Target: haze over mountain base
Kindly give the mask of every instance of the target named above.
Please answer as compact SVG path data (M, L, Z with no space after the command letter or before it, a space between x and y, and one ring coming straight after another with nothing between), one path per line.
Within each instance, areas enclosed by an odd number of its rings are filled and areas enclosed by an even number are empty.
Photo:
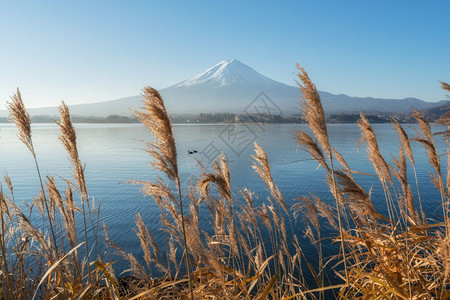
M226 112L238 114L253 113L269 108L272 113L287 116L300 114L300 92L298 88L271 79L259 73L245 64L237 60L232 59L220 62L200 74L179 83L160 90L165 102L168 112L172 115L210 113L222 113ZM448 105L449 101L429 102L414 98L396 99L385 99L366 97L352 97L344 94L336 95L324 91L320 91L321 100L326 114L358 114L362 112L368 114L409 114L413 109L422 110L427 110ZM137 95L110 101L88 104L70 105L71 114L79 116L88 116L105 117L113 115L122 116L132 116L132 111L141 108L142 96ZM28 109L31 115L57 115L57 107ZM0 112L0 117L5 117L9 114L4 110Z

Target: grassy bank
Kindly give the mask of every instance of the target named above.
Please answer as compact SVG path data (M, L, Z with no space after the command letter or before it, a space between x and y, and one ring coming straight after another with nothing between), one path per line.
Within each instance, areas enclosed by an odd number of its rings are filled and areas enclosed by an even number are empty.
M296 132L297 143L318 163L324 174L324 186L335 199L331 204L312 194L299 195L292 207L288 207L272 176L269 158L258 144L254 144L253 167L269 191L268 204L261 204L254 192L244 189L237 196L232 192L230 171L224 154L209 171L199 164L202 175L185 190L180 181L176 147L170 118L159 93L150 87L144 89L144 106L135 116L155 136L156 141L145 146L152 166L162 173L155 182L139 181L144 194L151 196L161 213L159 220L165 238L160 245L144 223L140 215L136 214L136 238L140 241L143 258L126 252L109 237L107 224L99 224L100 207L94 205L86 185L83 165L78 155L76 135L68 108L64 103L60 107L60 139L68 154L73 170L73 177L64 180L65 186L58 186L54 178L40 173L39 157L34 148L29 117L18 90L9 104L10 113L18 129L18 137L29 150L35 161L36 173L40 180L39 197L31 200L25 212L15 202L13 181L6 175L0 188L1 230L0 246L1 258L1 299L298 299L353 298L422 299L450 299L450 242L449 201L450 161L447 148L447 169L434 145L435 136L426 120L418 112L413 115L420 128L414 137L408 136L397 121L393 119L393 130L397 131L402 146L390 165L381 154L374 131L368 119L361 113L358 123L369 160L384 192L386 214L381 214L372 203L371 192L363 189L352 176L359 171L350 169L344 157L330 145L325 116L316 87L299 65L299 87L303 93L302 110L313 136L301 131ZM440 196L440 210L434 216L426 216L422 207L432 199L422 199L416 175L412 179L407 176L408 167L416 174L414 155L410 143L419 143L425 147L432 170L431 179ZM115 272L112 254L129 263L129 271L124 278ZM304 252L300 241L305 234L316 251L314 260ZM323 245L330 240L339 248L333 257L324 257ZM323 226L331 228L331 236L323 236ZM199 211L204 208L209 212L208 218L201 217ZM299 230L298 219L305 221L304 230ZM450 92L450 86L443 84L443 88ZM199 229L210 227L208 233Z

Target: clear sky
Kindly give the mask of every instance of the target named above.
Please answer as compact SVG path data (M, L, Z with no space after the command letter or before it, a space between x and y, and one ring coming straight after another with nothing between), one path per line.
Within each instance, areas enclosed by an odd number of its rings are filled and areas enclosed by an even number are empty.
M305 68L319 89L333 93L343 93L353 96L368 96L390 98L416 97L428 101L442 100L446 97L439 85L440 80L450 82L450 0L371 1L351 0L327 1L117 1L31 1L0 0L0 110L18 86L28 107L53 106L64 100L70 104L104 101L138 94L145 85L162 88L184 80L225 59L236 58L264 75L287 84L294 84L297 61Z

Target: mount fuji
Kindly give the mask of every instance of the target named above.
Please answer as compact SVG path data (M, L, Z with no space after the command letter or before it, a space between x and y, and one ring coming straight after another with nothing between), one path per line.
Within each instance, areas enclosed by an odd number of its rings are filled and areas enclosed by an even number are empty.
M160 91L165 100L168 111L175 114L179 113L222 112L244 113L245 108L250 105L255 98L263 91L285 114L298 113L300 91L296 88L273 80L260 74L250 67L237 60L232 59L223 61L217 64L198 75L177 84L168 87Z
M263 92L279 109L284 115L298 114L300 106L300 92L298 88L271 79L259 73L245 64L235 59L222 61L203 72L191 78L163 89L159 90L164 99L168 111L171 115L228 112L244 114L248 106ZM341 94L337 95L321 91L320 94L325 113L329 114L350 113L410 113L412 109L423 110L441 106L449 101L444 100L439 102L426 102L415 98L395 99L389 99L353 97ZM131 109L137 109L142 106L142 96L133 96L114 100L89 104L72 105L70 108L72 115L105 117L111 115L131 116ZM57 115L57 108L38 108L29 110L30 115ZM0 111L0 116L4 116L7 111Z

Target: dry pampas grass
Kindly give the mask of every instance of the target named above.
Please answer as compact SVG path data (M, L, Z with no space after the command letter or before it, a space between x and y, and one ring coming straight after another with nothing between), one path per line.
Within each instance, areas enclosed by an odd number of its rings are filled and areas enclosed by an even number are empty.
M449 298L450 254L448 190L450 158L447 158L447 182L445 186L442 173L445 167L437 150L431 125L418 113L413 114L419 124L418 137L410 138L400 124L394 120L394 127L400 138L399 155L388 162L383 155L374 129L362 113L358 124L369 159L381 184L368 189L358 180L369 175L350 168L352 161L348 161L330 144L325 116L318 92L305 70L299 66L299 87L303 94L303 111L313 136L300 131L296 133L296 140L322 168L324 175L324 189L330 191L321 198L303 190L297 199L288 199L278 187L272 172L268 154L256 142L252 158L253 168L267 190L264 198L246 188L236 192L233 188L233 177L224 153L208 171L200 164L201 175L184 183L180 182L177 152L171 121L160 94L151 87L144 88L144 108L135 115L155 137L155 142L146 144L145 150L152 158L150 165L163 173L153 181L132 181L142 185L142 192L152 197L160 214L161 234L150 231L144 222L143 214L136 212L135 232L141 248L140 256L125 251L109 237L107 226L103 224L106 251L100 253L98 245L98 211L91 207L83 166L79 157L76 135L67 105L60 105L60 139L68 154L73 170L73 181L64 178L65 190L58 188L58 177L48 176L42 181L35 200L23 211L15 201L17 187L6 174L0 187L0 264L1 298L8 299L188 299L370 299L445 299ZM428 217L423 209L416 172L416 161L411 144L414 140L426 149L436 186L441 196L442 215ZM18 130L18 137L32 153L40 177L37 155L33 147L30 118L17 91L8 107ZM125 271L129 276L121 278L114 270L117 258L130 264ZM408 160L414 171L417 193L411 189ZM334 242L341 246L328 258L324 250L332 247ZM386 207L373 196L372 189L386 198ZM81 198L81 210L74 199L77 192ZM87 250L83 256L78 250L82 245ZM313 246L305 250L308 239ZM448 84L442 83L443 89L450 90ZM82 218L82 229L76 222ZM422 201L428 205L432 199ZM415 209L418 201L421 209ZM84 234L84 242L78 239Z
M35 158L36 154L33 145L31 135L31 120L22 100L21 94L18 88L16 92L11 98L11 102L8 103L8 109L11 117L18 130L18 135L19 139L23 142L30 151Z

